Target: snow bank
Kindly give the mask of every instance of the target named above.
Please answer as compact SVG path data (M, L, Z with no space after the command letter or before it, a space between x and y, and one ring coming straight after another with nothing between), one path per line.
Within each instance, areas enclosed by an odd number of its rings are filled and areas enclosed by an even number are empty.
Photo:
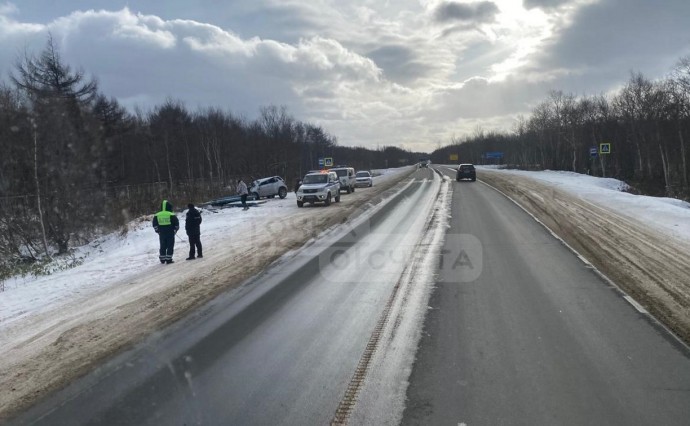
M500 173L524 176L533 179L555 186L576 196L583 200L605 207L622 216L639 221L669 236L690 242L690 204L681 200L670 198L636 195L625 192L630 188L625 182L611 178L603 178L564 171L530 171L499 169L486 166L477 166L478 170L485 169Z

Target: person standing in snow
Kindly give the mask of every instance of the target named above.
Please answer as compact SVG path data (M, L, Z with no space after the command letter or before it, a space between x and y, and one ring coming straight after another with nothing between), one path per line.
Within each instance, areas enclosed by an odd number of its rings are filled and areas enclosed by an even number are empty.
M243 208L243 210L248 210L248 207L246 202L248 194L248 190L246 185L240 177L237 182L236 192L241 196L241 200Z
M186 260L191 260L195 259L195 250L198 258L202 258L202 245L200 241L200 226L202 219L200 211L195 208L194 204L190 203L188 206L188 211L186 215L185 226L185 230L189 240L190 247L189 256Z
M153 226L155 230L159 235L159 241L160 245L159 254L159 259L162 264L169 264L173 263L173 254L174 250L175 236L179 228L179 223L178 219L174 213L172 204L166 200L162 201L161 211L155 214L153 218Z

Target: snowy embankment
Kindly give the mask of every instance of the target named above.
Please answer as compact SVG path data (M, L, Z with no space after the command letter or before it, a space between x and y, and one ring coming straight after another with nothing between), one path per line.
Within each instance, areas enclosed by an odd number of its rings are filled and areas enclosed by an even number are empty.
M621 215L641 222L672 237L684 240L690 243L690 203L678 199L670 198L635 195L627 192L630 188L625 182L611 178L602 178L566 171L552 171L548 170L539 172L514 170L499 170L505 174L527 177L560 189L584 199L612 210ZM496 170L479 166L480 170Z
M626 183L613 179L606 179L573 173L552 171L534 172L511 170L500 170L478 167L478 179L504 192L542 222L643 307L686 342L690 342L690 204L679 200L636 195L623 192L627 187Z
M204 258L185 262L189 248L184 231L184 212L178 213L181 228L175 246L174 265L161 265L158 260L158 238L151 226L151 216L132 221L126 234L113 233L76 250L75 255L84 261L75 268L40 277L15 277L5 282L5 291L0 294L0 388L7 390L0 393L0 418L27 405L89 370L94 365L117 351L128 347L160 328L180 318L222 292L232 289L285 254L300 247L322 233L356 216L369 214L371 207L390 195L388 190L416 169L412 167L377 171L373 187L342 195L342 201L325 208L321 206L297 208L294 193L289 193L286 199L271 199L247 211L237 208L203 209L201 227ZM172 199L173 204L186 205L184 201Z

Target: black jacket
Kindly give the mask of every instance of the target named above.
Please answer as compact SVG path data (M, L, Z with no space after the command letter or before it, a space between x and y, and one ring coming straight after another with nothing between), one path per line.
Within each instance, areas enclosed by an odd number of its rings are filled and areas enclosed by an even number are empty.
M200 225L202 221L201 213L195 208L190 208L186 214L185 229L187 235L200 235Z

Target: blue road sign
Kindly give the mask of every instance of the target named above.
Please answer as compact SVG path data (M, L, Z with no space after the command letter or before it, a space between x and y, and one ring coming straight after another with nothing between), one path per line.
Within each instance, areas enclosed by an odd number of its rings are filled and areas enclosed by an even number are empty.
M324 160L323 158L319 158L318 161L318 166L321 168L325 167L324 166Z
M595 146L589 148L589 153L591 157L597 157L598 153L598 148Z
M485 158L489 159L492 158L496 158L498 159L503 158L503 152L485 152L484 157Z

